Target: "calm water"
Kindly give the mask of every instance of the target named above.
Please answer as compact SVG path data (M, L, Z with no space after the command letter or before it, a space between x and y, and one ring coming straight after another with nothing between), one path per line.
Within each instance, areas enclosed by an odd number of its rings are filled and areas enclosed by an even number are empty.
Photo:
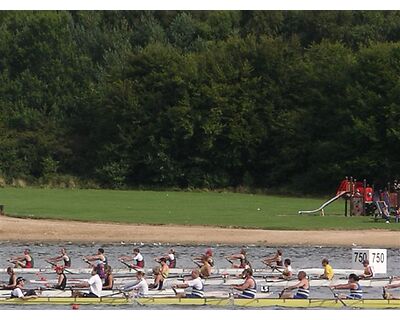
M115 268L123 268L123 265L116 260L120 255L131 254L133 248L139 246L145 259L147 268L154 266L153 258L165 253L169 248L173 247L177 253L178 267L195 267L189 257L204 253L209 246L202 245L192 246L175 244L174 245L154 243L150 244L134 243L104 243L78 244L64 243L56 244L34 243L19 243L1 242L0 247L0 253L1 269L11 265L5 261L11 256L22 254L24 248L29 247L35 260L35 267L50 267L44 260L49 257L58 255L60 246L66 247L71 257L73 268L88 267L82 260L82 256L95 254L100 246L104 249L110 265ZM351 268L351 262L352 252L351 248L333 247L294 247L287 248L283 247L285 257L291 258L293 268L320 268L321 258L328 257L333 268ZM275 247L255 246L247 246L248 257L254 268L262 268L261 258L274 253ZM240 248L236 246L220 245L213 245L215 265L220 268L230 267L224 256L238 252ZM392 248L388 251L388 275L394 275L399 274L398 269L400 262L400 249ZM154 307L133 305L119 306L87 306L81 305L79 309L154 309ZM0 305L0 309L70 309L70 306L46 306L42 305L34 306L10 306ZM328 288L320 287L311 287L311 297L331 298L332 295ZM381 288L364 288L364 298L381 298ZM40 275L26 274L25 279L39 279ZM7 281L7 274L0 274L0 281ZM277 294L282 288L270 288ZM183 307L164 307L158 307L170 309L174 308L183 309ZM69 276L69 278L75 277L79 278L88 277L86 276ZM34 287L27 282L27 288ZM53 275L46 275L49 280ZM267 284L258 282L259 286ZM272 298L278 296L274 294ZM205 306L204 309L211 308Z

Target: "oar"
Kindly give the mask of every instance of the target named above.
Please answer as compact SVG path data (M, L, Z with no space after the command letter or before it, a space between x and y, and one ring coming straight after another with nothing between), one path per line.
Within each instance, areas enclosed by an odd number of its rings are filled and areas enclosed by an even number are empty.
M278 297L281 298L284 293L287 289L288 288L284 288L279 294Z
M132 270L133 269L132 266L125 262L125 261L118 259L119 262L123 264L129 268L129 270Z
M227 257L224 258L232 265L233 265L232 259L231 261L228 257Z
M46 262L55 267L59 266L57 264L52 262L48 260L45 260ZM70 274L75 274L75 273L69 270L64 268L64 271Z
M330 287L329 286L330 291L331 291L335 298L341 302L343 306L347 307L347 304L343 301L344 300L340 298L339 294L338 294Z
M192 259L192 262L198 266L198 267L202 267L203 266L196 261Z

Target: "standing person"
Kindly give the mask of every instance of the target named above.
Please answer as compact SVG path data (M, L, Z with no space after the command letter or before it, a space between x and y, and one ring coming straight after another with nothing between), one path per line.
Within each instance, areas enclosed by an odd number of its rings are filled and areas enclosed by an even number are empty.
M28 249L25 249L22 256L18 256L10 258L9 262L14 264L14 267L19 268L19 267L24 268L33 268L34 264L34 261L32 255L31 257L30 249L26 248Z
M102 289L103 290L111 290L113 289L114 281L113 277L112 270L111 266L107 265L105 267L105 276L104 283Z
M56 263L60 261L63 261L64 263L64 268L70 268L71 266L71 260L68 254L67 255L67 251L65 248L61 248L60 251L60 255L57 256L52 258L47 259L46 261L52 263L50 264Z
M174 249L172 248L171 248L166 255L156 258L155 259L156 262L160 262L161 257L162 258L165 258L167 262L169 268L176 268L176 254Z
M362 262L364 269L364 270L363 274L358 277L361 279L365 279L372 278L374 275L372 267L369 264L369 260L367 259Z
M232 285L232 288L238 290L242 291L238 296L239 298L254 299L256 295L257 289L256 281L255 280L253 276L253 273L251 269L245 269L242 274L242 278L245 279L245 282L239 285Z
M280 298L284 299L288 298L299 299L308 299L310 291L309 290L310 288L309 281L307 278L306 272L302 271L300 271L297 276L299 281L297 284L288 287L283 290L281 296L280 294ZM296 293L294 295L289 292L290 291L295 290L293 289L298 289Z
M182 293L178 293L174 290L177 297L196 298L203 298L204 296L204 286L202 281L201 280L199 270L195 269L193 269L191 273L191 280L187 281L186 280L181 284L174 285L172 288L174 289L179 288L184 288L182 289L190 288L192 289L190 294L185 293L181 294Z
M125 287L123 287L123 290L126 291L133 291L133 295L136 297L143 297L147 295L148 293L148 286L147 282L145 278L145 273L142 271L137 271L136 276L136 277L138 281L136 284Z
M92 297L96 298L101 296L102 288L102 282L100 277L97 272L97 270L94 266L91 273L91 277L84 283L79 283L75 285L75 287L82 288L90 287L89 288L89 293L83 293L79 291L72 291L72 296L75 297Z
M348 279L348 283L346 284L338 285L334 285L330 286L330 288L335 289L350 289L350 294L348 295L341 295L340 298L345 299L362 299L363 295L363 291L358 281L359 281L359 277L355 274L350 274Z
M130 261L134 262L128 265L133 269L144 268L145 263L144 260L139 248L134 248L133 251L133 257L131 256L123 256L119 258L120 261L124 263L126 263Z
M332 280L332 279L334 276L334 272L332 267L330 266L329 261L327 258L324 258L322 261L322 265L324 269L324 273L318 278L323 279Z
M11 298L17 298L25 300L32 299L37 297L35 292L33 291L35 290L28 290L25 294L23 293L24 287L24 281L26 280L21 277L18 277L16 280L16 287L12 290L10 299Z
M11 289L11 290L15 289L17 285L16 280L17 279L14 271L12 267L8 267L7 269L7 273L9 276L9 281L7 285L3 285L2 288L5 289Z
M242 248L239 254L235 254L226 257L227 260L232 263L232 267L235 268L239 268L246 269L251 268L251 265L247 258L246 251L246 250ZM231 261L232 260L239 260L239 264L236 264Z
M262 263L263 263L270 267L282 267L283 265L282 257L283 253L284 252L280 249L278 249L274 255L266 257L262 259Z
M57 284L53 287L56 289L61 290L65 290L65 289L67 282L67 278L65 274L64 273L64 268L61 266L57 266L56 265L55 270L58 276L57 280Z

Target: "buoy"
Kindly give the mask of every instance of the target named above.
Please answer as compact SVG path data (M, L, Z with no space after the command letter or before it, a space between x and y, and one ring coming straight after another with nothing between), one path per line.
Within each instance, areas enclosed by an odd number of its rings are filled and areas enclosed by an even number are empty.
M72 310L78 310L79 308L79 304L72 304Z

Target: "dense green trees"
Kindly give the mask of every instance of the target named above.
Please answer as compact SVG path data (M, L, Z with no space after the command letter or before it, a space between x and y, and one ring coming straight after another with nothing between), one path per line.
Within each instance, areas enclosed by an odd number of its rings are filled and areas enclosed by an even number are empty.
M217 188L242 186L300 192L331 192L344 175L365 177L378 183L400 176L400 14L396 12L241 11L163 11L47 12L0 12L0 175L10 182L14 179L24 179L32 183L75 185L77 178L83 183L90 181L105 187L180 187Z

